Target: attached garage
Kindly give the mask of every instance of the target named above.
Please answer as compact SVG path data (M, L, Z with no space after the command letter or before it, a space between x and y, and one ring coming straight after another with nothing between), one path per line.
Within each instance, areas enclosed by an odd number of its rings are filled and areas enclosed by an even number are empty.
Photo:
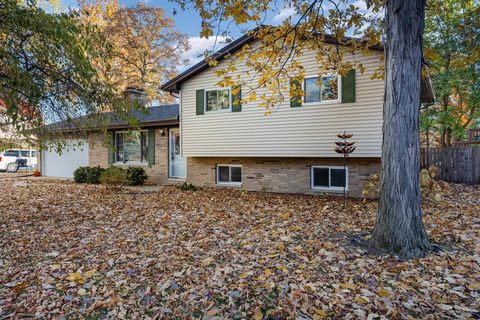
M63 147L61 153L57 153L55 150L42 150L41 157L42 175L50 177L73 178L73 172L79 167L89 165L89 146L87 140L69 140L65 142L65 147Z

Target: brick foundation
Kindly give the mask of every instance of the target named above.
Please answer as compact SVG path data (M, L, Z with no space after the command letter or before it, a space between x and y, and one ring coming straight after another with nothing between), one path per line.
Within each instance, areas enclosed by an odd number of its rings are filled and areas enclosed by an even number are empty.
M189 157L187 160L187 182L199 186L215 186L215 172L217 164L242 164L243 174L242 178L243 182L241 188L253 191L262 191L288 193L303 193L312 194L326 191L313 191L310 187L310 170L312 165L329 166L343 166L343 159L335 158L211 158ZM380 159L376 158L351 158L349 162L349 196L356 197L361 197L363 185L367 182L372 175L380 173Z

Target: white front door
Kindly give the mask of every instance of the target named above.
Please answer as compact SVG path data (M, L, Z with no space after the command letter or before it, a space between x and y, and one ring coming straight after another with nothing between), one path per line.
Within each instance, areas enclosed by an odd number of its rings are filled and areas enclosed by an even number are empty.
M170 155L169 164L170 162L169 174L170 178L185 178L185 158L181 155L180 146L180 134L179 129L169 129L169 157Z

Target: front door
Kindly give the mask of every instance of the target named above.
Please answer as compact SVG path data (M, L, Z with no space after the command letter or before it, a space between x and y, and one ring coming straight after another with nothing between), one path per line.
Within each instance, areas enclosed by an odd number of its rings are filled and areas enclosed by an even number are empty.
M181 155L180 146L180 134L179 129L170 129L169 134L169 149L170 159L169 164L170 162L169 174L170 178L185 178L185 158Z

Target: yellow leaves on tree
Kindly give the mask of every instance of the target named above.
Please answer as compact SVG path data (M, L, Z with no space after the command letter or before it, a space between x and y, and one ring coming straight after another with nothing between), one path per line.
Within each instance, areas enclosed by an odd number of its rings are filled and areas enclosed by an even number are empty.
M177 66L183 63L182 53L189 48L187 39L185 35L175 30L174 20L166 16L162 8L150 7L140 2L130 8L120 7L118 0L85 0L80 2L82 19L87 23L93 24L99 28L111 45L111 52L103 59L94 62L102 72L102 75L117 93L121 93L128 86L134 85L145 88L149 101L157 100L163 103L172 102L173 97L159 90L159 84L168 80L177 74Z
M202 19L200 36L207 38L215 35L226 27L220 23L226 20L240 26L247 23L256 24L257 28L247 33L259 40L249 44L245 44L242 49L226 60L228 65L213 63L209 63L210 66L221 66L215 70L219 80L217 84L221 86L242 85L243 104L259 99L258 106L265 109L265 114L271 114L281 103L290 99L288 92L291 79L298 79L301 83L305 75L300 60L304 54L314 52L318 66L318 74L333 73L346 74L348 70L355 68L362 74L365 70L365 66L360 64L354 56L360 54L371 54L371 47L380 44L381 32L379 27L382 15L383 1L375 0L369 2L371 14L367 17L356 5L344 2L331 2L337 4L333 10L322 1L310 1L286 3L278 7L289 8L295 10L295 15L282 21L278 26L265 26L264 22L274 6L272 0L260 0L256 1L238 0L228 2L199 0L191 1L175 0L184 10L187 6L198 11ZM245 66L241 79L237 79L231 65L240 62ZM354 33L356 37L363 36L362 42L346 37L347 31ZM375 75L379 77L383 75L383 69ZM251 94L257 90L263 94Z

